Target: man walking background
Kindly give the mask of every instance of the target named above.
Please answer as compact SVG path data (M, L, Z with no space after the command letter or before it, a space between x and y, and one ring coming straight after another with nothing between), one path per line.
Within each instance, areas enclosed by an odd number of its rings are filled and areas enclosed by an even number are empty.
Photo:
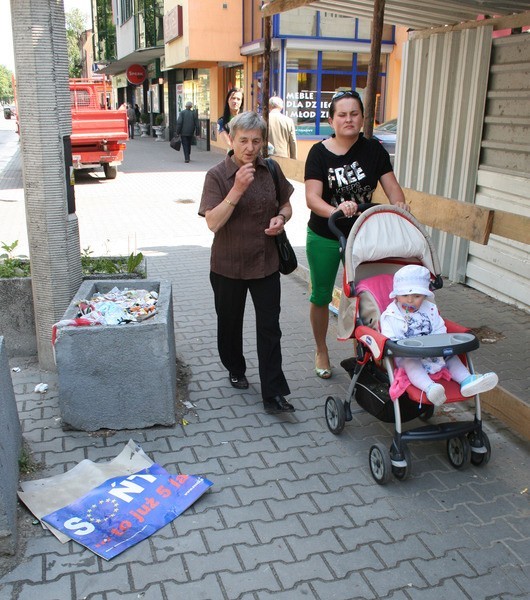
M192 139L196 132L199 126L198 119L196 112L192 110L193 104L191 101L187 101L185 105L185 110L181 111L177 120L176 133L181 135L182 150L184 154L185 162L189 164L190 160L191 146Z
M297 148L295 128L292 120L281 112L283 108L283 101L280 97L274 96L269 99L269 111L268 138L269 142L274 148L274 155L276 156L297 159Z

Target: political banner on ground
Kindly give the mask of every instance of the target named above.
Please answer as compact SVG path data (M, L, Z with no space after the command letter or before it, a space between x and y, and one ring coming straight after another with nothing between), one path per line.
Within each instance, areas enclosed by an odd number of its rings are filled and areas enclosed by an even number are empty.
M103 558L109 560L144 539L176 518L197 500L213 483L199 476L181 474L172 475L159 465L155 463L148 467L133 474L111 478L74 502L43 517L42 520L69 536Z

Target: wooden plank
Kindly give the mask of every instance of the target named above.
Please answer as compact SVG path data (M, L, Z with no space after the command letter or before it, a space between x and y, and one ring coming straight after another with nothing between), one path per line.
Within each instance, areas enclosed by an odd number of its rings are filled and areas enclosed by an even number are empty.
M439 196L433 195L407 188L403 188L406 200L411 207L412 214L423 224L483 245L487 244L492 227L494 211L487 208ZM373 200L378 203L388 203L388 199L379 185L373 196Z
M522 215L518 215L508 212L495 210L494 213L492 228L491 233L512 240L527 244L530 244L530 218Z
M474 242L483 245L488 245L490 233L506 238L530 245L530 217L492 209L414 190L409 188L403 188L406 200L411 206L412 213L421 223ZM286 177L295 181L304 182L305 161L273 156L272 158L277 161ZM388 204L388 199L379 185L373 196L373 201L382 204Z
M527 440L530 440L530 407L521 400L498 385L495 389L480 395L483 410L497 418L507 425L513 430Z
M271 158L277 162L281 168L285 176L289 179L303 183L304 181L305 161L302 161L283 157L279 157L272 155Z
M515 29L530 25L530 11L526 11L520 13L477 21L467 21L460 23L410 31L408 35L409 40L425 38L437 34L445 34L450 32L486 26L493 26L493 30L511 29Z

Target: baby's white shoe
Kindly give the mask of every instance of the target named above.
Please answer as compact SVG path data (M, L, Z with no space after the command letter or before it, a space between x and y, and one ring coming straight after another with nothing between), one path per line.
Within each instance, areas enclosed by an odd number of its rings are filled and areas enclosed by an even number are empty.
M463 381L461 383L461 387L460 391L462 396L466 397L470 397L483 392L489 391L495 387L498 383L498 376L493 372L482 374L473 374L469 376Z
M446 400L445 388L440 384L436 383L432 383L426 390L426 395L428 399L433 405L438 406L442 405Z

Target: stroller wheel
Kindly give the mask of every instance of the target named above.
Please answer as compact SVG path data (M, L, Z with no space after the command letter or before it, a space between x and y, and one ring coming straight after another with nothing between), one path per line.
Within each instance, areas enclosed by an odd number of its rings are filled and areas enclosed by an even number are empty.
M468 435L471 448L471 463L475 466L482 466L487 464L491 457L491 447L488 436L483 431L479 434L473 432Z
M346 414L345 413L344 403L330 395L326 400L325 407L325 414L327 426L332 433L337 435L341 433L344 427Z
M412 470L412 459L410 450L406 444L402 444L402 453L403 457L402 460L407 464L404 466L398 466L392 465L391 469L394 475L398 480L403 481L410 477ZM391 460L394 460L396 458L391 454Z
M392 472L392 466L389 453L385 446L381 444L376 444L371 447L369 453L369 463L371 472L374 479L380 485L386 484L389 480Z
M435 407L432 405L430 405L419 415L419 419L423 421L428 421L434 414Z
M469 464L471 457L471 450L469 441L465 435L459 435L459 436L451 438L447 440L447 453L449 461L454 468L459 469L465 468Z

